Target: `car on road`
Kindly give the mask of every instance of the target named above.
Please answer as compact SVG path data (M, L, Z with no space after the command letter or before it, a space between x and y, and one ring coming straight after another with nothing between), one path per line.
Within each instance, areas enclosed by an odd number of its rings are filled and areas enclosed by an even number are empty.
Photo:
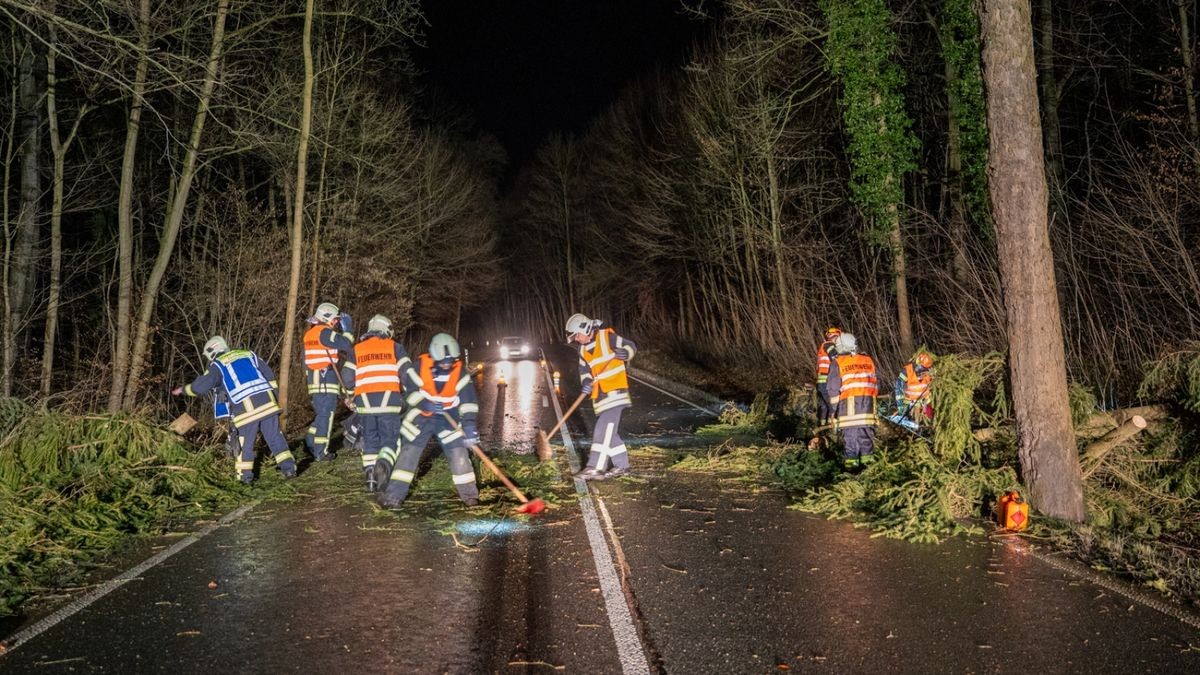
M510 359L520 359L532 357L533 349L528 339L516 336L503 337L499 342L499 357L501 360Z

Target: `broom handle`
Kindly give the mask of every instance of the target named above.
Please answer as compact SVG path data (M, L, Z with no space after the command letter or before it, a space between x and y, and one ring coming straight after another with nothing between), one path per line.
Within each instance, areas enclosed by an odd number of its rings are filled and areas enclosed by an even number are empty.
M477 445L471 445L470 448L487 468L500 478L503 483L515 494L522 503L530 501L515 484L511 481ZM457 430L461 431L461 428L449 413L443 412L442 414L449 423Z
M581 394L568 409L564 415L546 435L548 439L553 436L584 400L587 394Z

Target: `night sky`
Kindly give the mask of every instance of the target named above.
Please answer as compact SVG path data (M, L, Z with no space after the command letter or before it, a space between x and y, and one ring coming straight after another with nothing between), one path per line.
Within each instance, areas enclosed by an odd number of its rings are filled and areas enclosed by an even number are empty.
M548 133L555 130L579 132L619 94L624 85L658 66L676 67L684 62L688 48L708 31L706 24L682 12L682 0L424 0L423 8L428 24L423 48L415 50L424 85L471 111L481 128L497 136L509 152L510 171L527 161Z

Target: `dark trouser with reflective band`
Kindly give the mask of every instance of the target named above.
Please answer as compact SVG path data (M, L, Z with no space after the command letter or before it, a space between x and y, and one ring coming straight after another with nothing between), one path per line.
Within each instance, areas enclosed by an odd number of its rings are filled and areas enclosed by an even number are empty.
M817 414L818 424L823 425L828 423L833 413L833 407L830 403L827 391L827 383L823 382L819 382L816 386L817 400Z
M454 428L444 418L419 416L413 421L419 431L412 440L406 438L399 453L380 453L378 464L383 469L376 474L384 473L387 477L381 501L390 506L397 506L406 498L426 445L435 433L449 462L451 473L459 496L463 501L477 499L479 494L473 466L470 457L470 450L464 442L461 430Z
M844 448L844 462L846 466L852 466L856 464L867 464L874 460L873 450L875 431L875 426L855 426L842 429Z
M281 431L279 423L279 414L275 413L255 421L243 423L237 430L241 441L241 455L235 466L242 481L248 483L252 481L255 455L255 444L260 431L276 463L284 475L295 475L296 469L295 460Z
M308 430L306 437L306 445L313 456L319 459L325 455L328 449L334 417L338 403L338 395L334 393L312 393L311 398L314 411L314 418Z
M597 417L593 435L587 467L605 471L610 460L614 468L629 468L629 462L627 450L619 431L620 419L625 407L619 407L601 412Z
M359 413L359 419L361 423L363 444L362 465L365 471L371 471L380 455L386 453L390 456L394 456L400 440L400 429L401 417L399 413L383 413L375 414Z

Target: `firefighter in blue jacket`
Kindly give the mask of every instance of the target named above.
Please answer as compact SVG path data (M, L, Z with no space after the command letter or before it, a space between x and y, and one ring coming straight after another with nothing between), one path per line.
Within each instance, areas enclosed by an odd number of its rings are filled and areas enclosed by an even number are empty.
M389 508L398 507L407 496L426 445L432 437L436 436L449 462L453 481L460 498L467 506L477 505L479 495L469 447L480 442L476 427L476 420L479 410L477 394L471 376L466 372L459 343L450 334L440 333L432 337L428 353L419 356L415 383L406 377L404 383L408 410L401 426L402 445L399 452L381 452L375 466L376 481L380 486L379 504Z
M337 404L343 395L339 370L340 360L353 357L354 345L350 317L342 313L336 305L326 302L319 305L309 320L311 326L303 335L304 359L307 376L307 390L313 405L314 417L306 436L306 446L317 462L332 459L334 454L328 450Z
M243 482L248 484L254 481L254 447L260 430L284 478L296 476L296 463L280 428L280 409L277 402L274 373L266 363L250 350L231 350L223 337L215 336L204 345L203 354L210 362L208 369L188 385L177 387L171 392L175 395L201 396L219 387L223 389L229 402L232 420L241 441L241 453L236 464L237 473Z

